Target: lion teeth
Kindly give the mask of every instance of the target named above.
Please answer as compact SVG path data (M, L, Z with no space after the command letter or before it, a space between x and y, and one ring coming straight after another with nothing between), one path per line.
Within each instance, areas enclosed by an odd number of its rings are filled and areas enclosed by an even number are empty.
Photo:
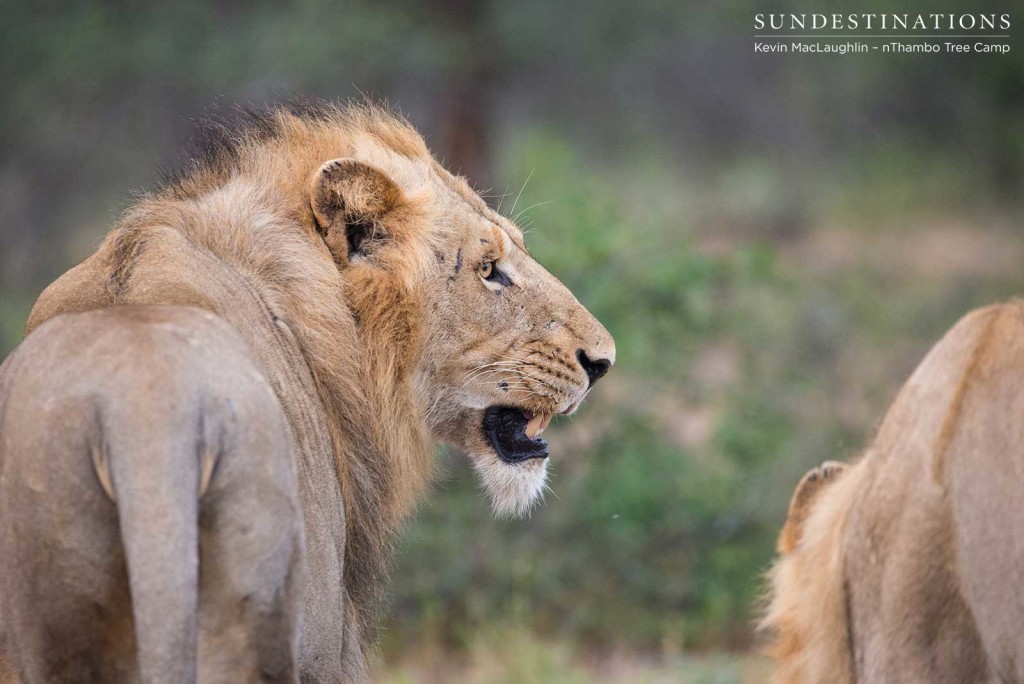
M546 429L550 423L552 419L552 414L543 414L543 419L539 428L537 431L537 436L540 436Z
M535 439L540 436L549 424L552 418L551 414L543 413L539 413L532 416L529 420L525 429L526 435L531 439Z
M539 413L532 416L526 425L525 432L528 438L535 439L541 429L541 425L543 421L544 415Z

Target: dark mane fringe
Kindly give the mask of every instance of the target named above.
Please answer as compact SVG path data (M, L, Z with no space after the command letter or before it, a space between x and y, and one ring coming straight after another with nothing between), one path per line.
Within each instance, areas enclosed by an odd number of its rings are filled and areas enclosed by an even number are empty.
M282 116L289 115L303 121L320 124L332 123L344 128L358 121L370 134L379 134L383 129L400 128L419 136L405 118L385 101L379 102L367 99L336 102L314 97L303 96L268 105L238 105L225 108L213 107L194 122L193 130L176 160L160 169L158 191L179 199L191 198L209 188L209 182L225 181L238 171L243 149L278 139L282 134ZM196 188L192 180L203 179L201 188ZM396 149L401 153L411 157L409 149ZM416 152L428 153L425 148Z
M194 122L193 129L180 156L170 165L161 168L159 188L181 199L193 195L185 190L187 181L198 176L227 179L237 169L240 158L240 151L244 145L269 141L279 137L281 130L278 112L284 110L307 119L321 119L324 115L324 109L331 106L325 101L310 101L301 105L289 103L278 105L238 105L223 109L214 107Z

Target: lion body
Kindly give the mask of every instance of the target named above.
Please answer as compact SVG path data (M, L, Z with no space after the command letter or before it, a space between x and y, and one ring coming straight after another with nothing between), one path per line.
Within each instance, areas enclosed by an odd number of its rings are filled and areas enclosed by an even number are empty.
M399 424L395 409L372 404L375 395L387 397L391 377L371 377L367 347L344 300L338 270L299 222L306 197L305 174L297 175L292 166L313 168L325 159L353 154L363 144L363 155L388 154L390 143L428 163L429 155L403 127L371 112L358 112L342 125L307 125L302 119L288 118L272 143L288 150L276 153L255 141L238 147L234 166L217 157L169 189L135 204L96 253L53 283L40 297L29 319L27 333L58 315L119 305L186 305L213 312L241 333L282 404L293 441L306 535L306 561L310 569L303 616L300 659L302 672L315 681L358 680L365 676L365 646L374 628L376 601L386 564L389 535L427 481L426 439L415 419ZM409 340L372 341L393 353L411 355ZM358 527L345 518L358 515ZM350 533L360 535L354 548ZM415 416L421 408L405 411Z
M965 317L934 347L901 390L866 455L808 496L802 480L780 541L780 559L772 573L773 596L764 624L776 633L772 654L779 660L778 682L1024 682L1024 642L1018 632L1024 613L1019 587L1024 577L1024 548L1019 539L1024 526L1024 391L1024 305L1013 303L982 309Z

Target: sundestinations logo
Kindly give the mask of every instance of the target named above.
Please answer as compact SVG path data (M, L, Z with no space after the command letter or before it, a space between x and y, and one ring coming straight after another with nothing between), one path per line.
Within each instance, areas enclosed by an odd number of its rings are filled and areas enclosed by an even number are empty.
M1012 16L1007 13L925 13L759 13L753 16L754 52L775 53L832 53L837 54L860 53L1007 53L1011 51L1009 31L1012 27Z
M754 18L754 30L820 30L827 29L835 31L845 30L890 31L901 30L916 31L975 30L1006 31L1011 28L1011 16L1007 14L887 14L872 13L851 14L756 14Z

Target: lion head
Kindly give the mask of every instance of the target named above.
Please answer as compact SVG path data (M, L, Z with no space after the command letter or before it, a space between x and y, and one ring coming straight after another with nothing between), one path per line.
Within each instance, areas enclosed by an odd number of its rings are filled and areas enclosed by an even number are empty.
M410 158L395 151L395 146L369 143L359 150L359 158L333 159L322 164L310 178L309 197L317 228L347 282L351 308L362 323L376 328L375 337L407 350L388 363L410 363L407 369L433 437L468 452L498 516L524 514L541 495L546 481L548 447L542 435L554 416L572 414L616 359L613 338L557 278L550 274L530 255L521 232L512 221L494 211L460 178L450 174L430 158Z

